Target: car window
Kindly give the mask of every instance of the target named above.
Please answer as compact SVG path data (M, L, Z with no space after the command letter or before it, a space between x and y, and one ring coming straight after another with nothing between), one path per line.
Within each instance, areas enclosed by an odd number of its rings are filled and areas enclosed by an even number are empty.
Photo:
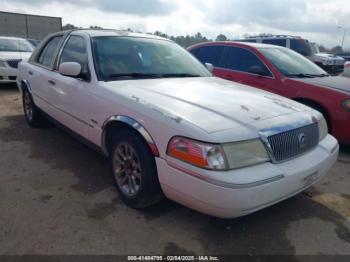
M48 42L42 51L37 62L40 64L45 65L43 66L51 67L52 64L55 57L56 52L59 46L59 44L62 38L62 36L55 36Z
M0 39L0 51L7 52L32 52L33 50L33 48L29 42L25 40L21 39L20 39L1 38Z
M273 63L274 66L284 75L288 77L307 77L307 75L312 76L325 75L327 73L315 64L308 59L292 50L285 48L275 47L277 48L261 48L259 49L262 54Z
M88 71L88 63L87 48L87 44L84 38L79 36L73 36L75 35L69 37L69 39L63 49L60 60L60 63L69 62L76 62L80 64L82 68L82 73L87 73Z
M312 52L311 45L309 42L309 41L301 39L290 39L290 48L295 51L304 56L312 56Z
M286 39L264 39L262 42L262 43L267 44L275 45L279 46L286 47Z
M116 79L144 78L185 77L207 77L211 75L207 69L196 59L184 49L173 42L159 39L131 37L121 37L108 36L104 37L94 37L92 40L92 48L96 71L99 79L106 81L112 81Z
M272 76L270 71L269 71L265 65L255 54L248 50L238 47L230 47L228 56L227 61L227 68L232 70L244 72L253 73L256 71L256 68L266 76Z
M206 47L202 47L198 48L195 54L198 59L204 64L205 63L211 63L212 65L217 67L220 66L220 61L225 47L223 46L204 46Z

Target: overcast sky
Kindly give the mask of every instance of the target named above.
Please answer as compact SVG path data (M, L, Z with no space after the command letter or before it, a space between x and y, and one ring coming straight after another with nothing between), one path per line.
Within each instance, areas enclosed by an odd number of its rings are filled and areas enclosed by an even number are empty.
M343 31L337 28L340 25L349 29L348 36L345 42L345 47L350 49L350 7L349 0L207 0L0 0L0 10L5 11L52 16L58 16L63 18L63 24L71 23L77 26L86 27L93 25L109 28L123 29L130 28L136 31L148 32L161 31L171 35L177 35L194 34L199 32L210 38L215 38L220 32L228 37L234 39L241 37L245 34L251 34L266 33L299 35L321 44L332 47L341 43Z

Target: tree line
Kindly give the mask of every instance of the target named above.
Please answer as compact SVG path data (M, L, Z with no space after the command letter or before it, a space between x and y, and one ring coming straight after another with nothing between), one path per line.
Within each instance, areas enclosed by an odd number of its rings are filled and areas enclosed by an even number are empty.
M156 31L153 33L147 33L170 39L185 48L186 48L192 45L205 42L212 42L213 40L218 41L229 41L228 37L223 34L219 34L215 39L211 39L204 36L199 32L193 35L177 36L172 36L160 31ZM334 54L341 53L346 53L344 52L350 53L350 50L343 50L341 46L336 46L332 48L327 48L320 44L319 48L320 52L322 52ZM71 24L67 24L62 27L63 30L79 29L83 29L81 27L77 27ZM91 26L88 28L93 29L104 29L104 28L97 26ZM129 28L128 27L127 31L133 32L133 30ZM259 34L262 35L266 35L264 34ZM270 34L265 34L268 35Z

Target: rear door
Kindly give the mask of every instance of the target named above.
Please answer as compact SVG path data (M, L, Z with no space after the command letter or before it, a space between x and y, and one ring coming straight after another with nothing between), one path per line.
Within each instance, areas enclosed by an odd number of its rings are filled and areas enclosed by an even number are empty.
M51 115L53 102L50 96L50 92L51 84L49 80L52 75L54 74L53 69L53 65L56 59L58 51L63 40L63 35L56 35L48 40L44 47L41 49L39 54L28 65L27 72L25 72L28 80L32 89L32 93L34 101L36 105L47 113Z
M228 46L227 49L227 53L226 58L224 62L225 72L220 76L228 80L264 89L270 91L274 89L273 87L277 85L277 81L272 73L262 60L252 51L245 48L240 47L236 46Z
M190 51L198 60L204 64L209 63L213 65L214 69L213 73L215 76L222 77L225 71L223 67L223 63L226 49L224 45L211 45L207 46L203 46Z

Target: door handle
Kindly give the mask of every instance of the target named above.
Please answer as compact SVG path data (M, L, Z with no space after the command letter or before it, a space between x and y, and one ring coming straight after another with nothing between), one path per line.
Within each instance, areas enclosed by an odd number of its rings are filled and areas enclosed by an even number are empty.
M33 71L28 71L28 73L29 75L33 75Z
M49 83L54 86L55 85L55 81L53 80L48 80L48 84Z

